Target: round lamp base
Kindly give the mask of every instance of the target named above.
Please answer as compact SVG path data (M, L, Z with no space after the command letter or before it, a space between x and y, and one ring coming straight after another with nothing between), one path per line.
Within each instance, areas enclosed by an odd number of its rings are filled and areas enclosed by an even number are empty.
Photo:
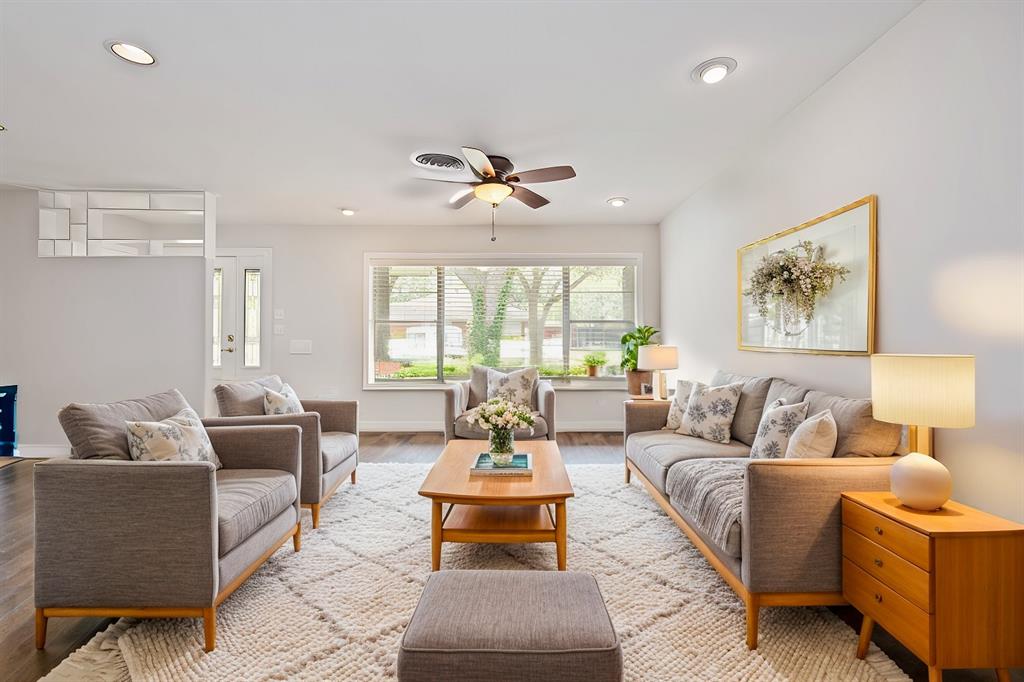
M891 468L890 479L891 491L905 506L920 510L932 511L940 508L950 497L952 490L952 480L948 469L932 457L914 452L901 457Z

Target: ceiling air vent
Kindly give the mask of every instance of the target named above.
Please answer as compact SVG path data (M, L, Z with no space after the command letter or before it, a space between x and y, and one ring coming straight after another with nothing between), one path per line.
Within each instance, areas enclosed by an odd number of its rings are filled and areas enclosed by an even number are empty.
M435 170L442 170L459 171L465 169L465 163L460 159L452 155L440 153L421 153L413 156L412 160L414 164L420 167Z

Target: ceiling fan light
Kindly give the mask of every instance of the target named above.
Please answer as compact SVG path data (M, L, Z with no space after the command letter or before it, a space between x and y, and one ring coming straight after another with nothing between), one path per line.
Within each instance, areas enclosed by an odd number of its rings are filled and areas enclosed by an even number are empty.
M513 188L505 184L496 182L486 182L476 186L473 191L476 198L494 205L500 204L505 199L512 194Z

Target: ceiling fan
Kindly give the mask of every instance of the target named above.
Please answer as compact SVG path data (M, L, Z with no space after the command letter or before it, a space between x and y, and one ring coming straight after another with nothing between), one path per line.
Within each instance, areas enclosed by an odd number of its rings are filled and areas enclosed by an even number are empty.
M462 152L479 181L473 182L427 178L423 179L468 185L465 189L460 190L448 200L451 208L458 209L468 204L475 197L495 207L510 196L535 209L548 204L549 200L522 186L522 184L557 181L573 178L577 175L571 166L557 166L514 173L514 165L508 158L501 156L491 156L476 148L470 147L462 147Z

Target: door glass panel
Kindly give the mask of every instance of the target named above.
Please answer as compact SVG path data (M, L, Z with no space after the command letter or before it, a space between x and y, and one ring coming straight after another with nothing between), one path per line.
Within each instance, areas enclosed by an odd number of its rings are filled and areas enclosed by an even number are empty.
M260 269L245 269L244 285L245 289L244 300L244 367L259 367L261 363L260 352L260 320L261 308L260 304L261 274Z
M213 367L221 367L222 363L221 352L223 308L223 270L220 268L215 268L213 274L213 294L212 309L213 313L212 328L212 349Z

